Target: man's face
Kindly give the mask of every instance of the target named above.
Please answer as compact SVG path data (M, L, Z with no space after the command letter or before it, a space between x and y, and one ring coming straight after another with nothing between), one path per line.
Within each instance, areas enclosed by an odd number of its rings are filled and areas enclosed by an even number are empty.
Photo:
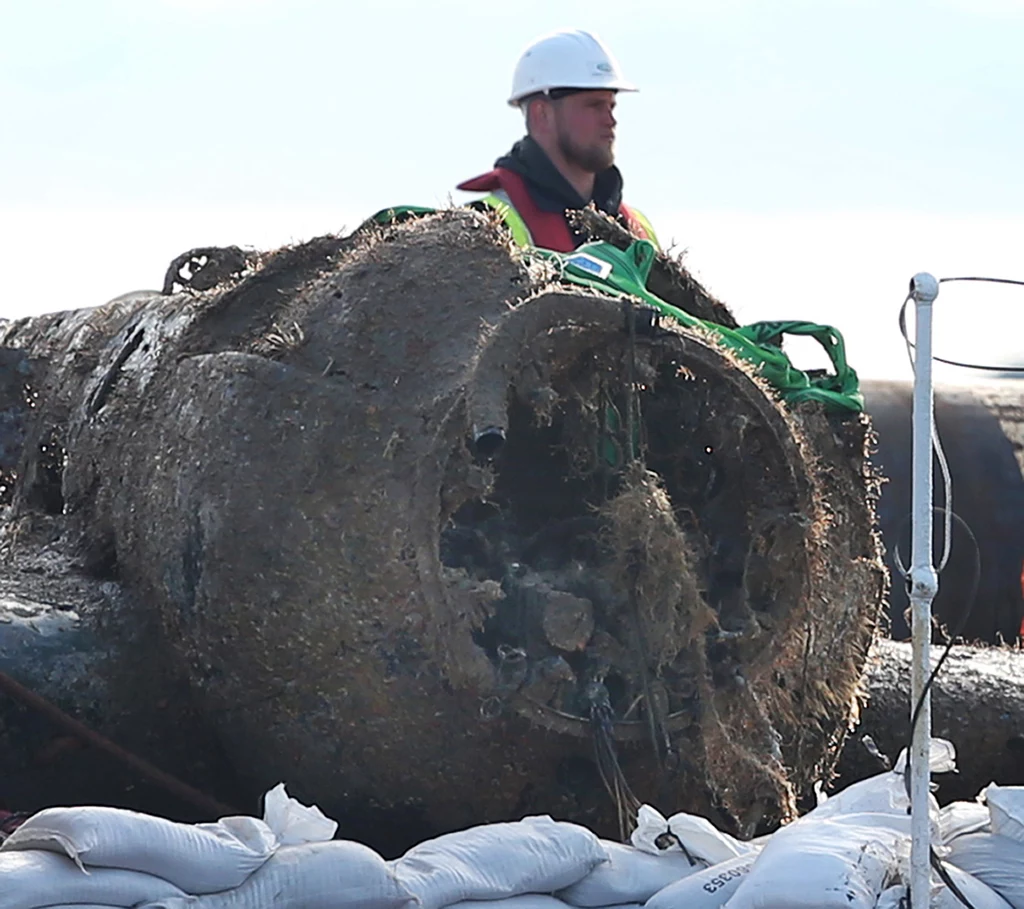
M554 111L555 134L560 150L567 160L586 171L597 174L614 164L615 116L616 92L607 90L587 90L574 93L551 103Z

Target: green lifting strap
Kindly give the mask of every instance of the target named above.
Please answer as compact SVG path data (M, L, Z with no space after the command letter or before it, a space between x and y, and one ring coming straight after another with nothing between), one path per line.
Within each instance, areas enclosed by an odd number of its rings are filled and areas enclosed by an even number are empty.
M700 319L664 301L647 290L646 282L656 256L655 246L647 240L635 240L625 251L600 241L582 245L572 253L562 254L535 248L533 254L558 264L563 279L604 293L615 292L637 298L685 326L703 331L715 337L735 354L758 367L758 371L789 402L818 401L834 408L855 412L863 411L863 401L856 372L846 362L845 347L841 334L835 328L808 322L765 322L734 329ZM783 334L801 334L813 337L824 347L835 370L835 375L811 373L796 369L778 344Z
M381 225L400 222L412 218L436 213L437 209L428 207L408 205L395 206L378 211L369 220Z
M647 240L635 240L625 251L601 241L583 244L572 253L561 253L530 246L530 254L557 265L562 279L605 294L625 295L636 298L687 327L703 331L720 342L738 356L756 366L760 375L776 388L787 402L817 401L832 408L852 412L863 412L864 405L856 372L847 362L843 337L838 330L830 326L804 321L764 321L734 329L700 319L664 301L647 290L646 283L657 253L655 245ZM811 373L796 369L781 348L782 337L787 334L809 336L818 341L830 358L835 374L816 371ZM415 206L396 206L377 213L371 220L381 224L432 213L437 209ZM515 219L522 220L515 211L497 196L483 200L502 213L518 245L529 246L529 235L524 222L525 242L516 236Z
M835 372L833 376L822 376L811 379L811 388L815 393L809 395L798 388L793 391L791 400L815 399L830 400L832 398L822 398L820 393L827 392L853 401L857 406L843 405L850 409L858 411L863 410L863 399L860 392L857 374L847 363L844 339L839 331L831 326L803 321L763 321L743 326L737 331L764 350L782 355L781 344L783 335L806 336L814 338L828 354Z

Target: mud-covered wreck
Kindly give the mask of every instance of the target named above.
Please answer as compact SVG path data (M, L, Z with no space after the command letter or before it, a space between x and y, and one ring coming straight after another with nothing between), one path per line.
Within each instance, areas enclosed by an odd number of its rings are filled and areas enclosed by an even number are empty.
M789 817L815 781L828 777L857 708L861 679L887 587L873 512L878 483L867 460L868 420L811 403L788 405L747 365L707 335L665 321L638 329L627 301L562 282L551 265L519 254L500 227L478 212L460 209L261 254L210 251L160 292L127 295L101 307L22 319L4 330L7 436L6 594L32 593L32 579L47 575L77 612L64 637L27 672L27 683L71 707L89 685L92 722L144 750L169 727L191 731L155 757L208 775L220 750L244 798L285 779L292 794L322 806L349 831L380 841L381 824L406 825L409 843L429 832L538 812L574 819L611 835L631 798L704 814L746 835ZM722 324L736 324L677 261L661 256L651 274L652 289L681 309Z

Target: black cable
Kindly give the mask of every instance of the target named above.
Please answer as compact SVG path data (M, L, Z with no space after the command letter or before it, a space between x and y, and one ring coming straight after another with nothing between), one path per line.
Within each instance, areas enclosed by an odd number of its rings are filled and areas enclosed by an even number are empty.
M627 841L631 825L631 818L636 816L642 804L632 791L618 760L613 733L613 714L607 689L601 680L597 680L588 685L586 696L589 703L589 714L597 767L602 781L615 806L622 841Z
M959 276L939 279L939 283L957 282L961 281L968 282L976 282L995 283L1024 286L1024 280L1007 279L975 276Z
M933 355L932 360L957 367L977 370L1024 375L1024 366L997 365L968 363L944 358ZM993 283L1020 286L1024 286L1024 280L1005 279L974 276L962 276L938 279L940 284L951 282L972 282ZM909 295L905 300L899 314L899 327L904 340L911 349L915 348L914 342L910 341L906 325L906 310L911 298Z

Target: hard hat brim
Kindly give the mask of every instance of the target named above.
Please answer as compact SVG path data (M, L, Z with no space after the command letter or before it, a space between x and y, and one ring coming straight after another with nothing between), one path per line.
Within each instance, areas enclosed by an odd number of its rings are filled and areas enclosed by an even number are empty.
M538 86L530 90L512 95L508 100L508 105L512 107L518 107L523 100L534 95L545 94L555 90L570 89L574 91L593 91L636 92L640 91L635 85L621 80L616 80L606 84L574 85L561 84L555 85Z

